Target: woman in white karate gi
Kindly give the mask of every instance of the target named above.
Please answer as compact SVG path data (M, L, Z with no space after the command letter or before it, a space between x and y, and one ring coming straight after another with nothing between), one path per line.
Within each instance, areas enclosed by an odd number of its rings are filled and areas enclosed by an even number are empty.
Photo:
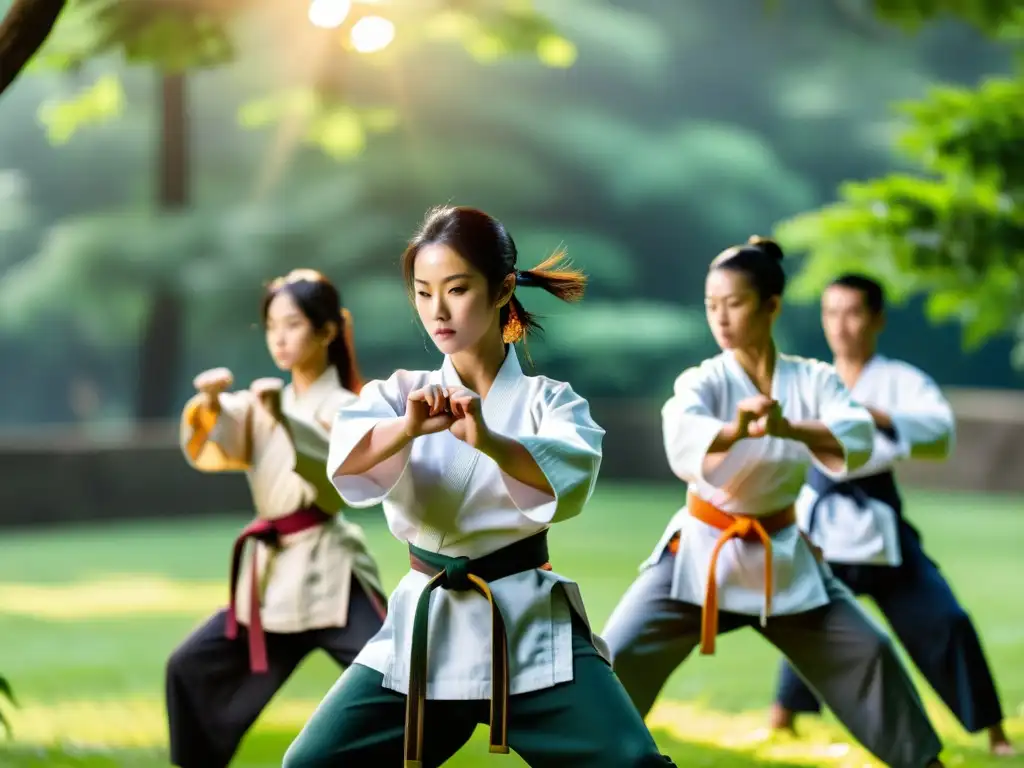
M935 382L917 367L877 354L878 337L884 325L885 296L881 284L864 275L848 274L835 278L822 296L822 323L838 374L858 401L868 409L877 425L871 461L841 478L832 478L812 467L795 505L799 525L820 549L834 574L856 594L872 597L915 664L968 732L987 731L992 754L1011 756L1014 752L1003 725L1003 714L993 678L972 619L958 601L939 567L924 552L918 531L903 515L903 504L894 475L894 465L904 459L942 460L949 456L956 435L953 410ZM795 714L820 712L820 701L784 659L771 723L775 729L793 730Z
M339 408L356 400L360 385L351 333L351 316L342 308L338 291L323 275L312 270L297 270L269 284L261 304L268 348L277 366L292 376L288 387L276 379L260 379L247 390L229 392L233 376L224 368L204 372L195 379L198 394L186 405L181 422L181 445L187 460L200 472L245 471L257 515L236 541L232 562L229 607L215 614L176 649L167 663L166 687L171 763L182 768L222 768L229 764L244 734L302 659L312 651L321 648L346 667L382 625L387 604L375 562L368 551L361 529L343 518L340 497L325 476L330 424ZM242 567L243 550L250 542L248 562Z
M341 408L334 425L328 469L347 505L364 508L381 502L392 534L409 547L411 568L391 596L387 621L318 708L285 756L285 768L391 765L438 766L460 749L480 722L490 722L490 751L505 754L512 748L533 767L625 768L668 765L612 671L604 644L591 631L577 585L550 569L545 536L550 525L579 515L591 494L601 461L603 430L591 419L588 403L563 382L523 374L513 344L538 325L519 300L521 288L535 285L566 301L582 297L584 276L561 265L559 253L533 269L518 271L515 243L498 220L470 207L444 207L431 212L403 255L402 270L422 323L445 358L438 371L398 371L387 380L367 383L358 401Z
M811 462L831 473L860 466L869 459L874 431L869 412L853 403L831 365L777 353L771 334L785 286L781 249L772 241L752 237L748 244L727 249L712 262L706 282L707 321L723 353L681 374L662 413L665 447L672 470L689 485L686 506L676 514L638 577L613 613L602 635L610 646L616 673L644 717L669 676L699 644L704 655L714 653L716 635L743 626L753 626L789 658L858 740L890 767L907 768L937 767L941 745L888 636L870 620L847 589L833 577L795 525L794 503Z

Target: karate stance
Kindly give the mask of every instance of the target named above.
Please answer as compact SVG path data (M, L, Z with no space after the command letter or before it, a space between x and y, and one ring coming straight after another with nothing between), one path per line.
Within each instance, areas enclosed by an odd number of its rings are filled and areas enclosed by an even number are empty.
M340 665L347 666L382 625L386 604L375 561L368 552L361 528L343 519L341 499L325 476L331 419L340 407L355 401L360 384L351 334L351 317L342 309L337 289L321 274L312 270L298 270L271 283L263 298L262 313L268 349L277 367L292 374L288 386L275 379L260 379L247 390L229 392L233 376L225 369L213 369L196 377L197 395L186 405L181 422L181 445L187 460L201 472L240 471L247 475L257 516L236 541L232 562L229 606L215 614L176 649L167 663L166 687L171 763L180 768L223 768L229 764L247 730L304 657L317 648L327 651ZM244 547L252 541L247 564L241 564Z
M592 632L578 587L548 564L547 528L582 512L597 479L604 431L591 419L588 403L565 382L523 374L513 345L537 324L521 303L522 289L536 286L566 301L582 297L584 276L562 265L560 253L532 269L518 270L516 245L504 227L489 215L473 208L447 207L432 211L403 255L402 269L420 319L445 359L434 371L398 371L387 380L368 383L357 401L342 407L335 422L328 468L346 504L362 508L381 503L393 535L409 547L410 569L391 596L387 620L315 712L286 755L285 768L377 766L439 766L467 741L479 722L489 722L491 752L514 751L536 768L625 768L668 765L612 670L603 644Z
M671 469L688 484L687 503L674 517L640 575L618 604L603 635L612 650L614 669L642 715L646 716L668 676L699 644L704 655L714 653L716 635L744 626L753 627L783 652L820 693L847 728L871 752L892 768L938 767L941 744L888 636L870 620L848 589L833 576L798 529L793 505L811 463L830 475L857 469L870 458L874 429L869 412L853 402L831 365L777 353L771 334L785 286L781 249L772 241L753 237L748 244L729 248L712 261L706 283L706 316L723 353L681 374L662 412L665 446Z
M876 602L917 667L968 732L987 731L992 754L1011 755L1015 753L1002 726L1003 715L996 689L975 628L936 564L923 552L919 532L906 520L893 466L903 459L943 460L950 455L956 432L952 409L933 380L912 365L877 354L877 338L884 325L885 296L881 285L864 275L850 274L837 278L823 293L822 323L837 371L855 399L869 410L877 428L870 462L840 478L832 478L812 467L796 504L798 524L822 550L834 575L858 595L868 595ZM793 731L795 714L820 712L822 703L786 660L782 661L778 691L772 712L773 728Z

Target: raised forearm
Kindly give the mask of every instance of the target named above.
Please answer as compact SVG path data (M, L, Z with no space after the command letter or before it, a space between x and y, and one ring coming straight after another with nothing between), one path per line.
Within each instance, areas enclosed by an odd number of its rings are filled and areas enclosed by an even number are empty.
M399 417L377 423L353 449L335 472L334 477L363 474L401 451L413 441L406 431L405 419Z
M210 413L213 417L217 417L221 413L222 407L220 400L220 392L204 392L201 401L202 407Z
M704 457L701 468L701 472L705 477L712 473L722 462L728 452L739 439L739 428L734 424L730 423L723 426L710 445Z
M739 439L740 431L736 424L729 423L723 426L712 442L707 451L707 455L726 454Z
M825 424L820 421L799 421L790 423L786 434L786 438L804 443L819 462L832 471L842 471L845 465L845 451L842 445Z
M555 495L552 487L529 451L520 443L513 439L502 435L492 434L485 443L479 446L479 450L493 460L504 473L524 484L544 493Z
M889 414L880 410L866 405L865 408L869 413L871 415L876 427L882 430L892 430L894 426L891 418Z

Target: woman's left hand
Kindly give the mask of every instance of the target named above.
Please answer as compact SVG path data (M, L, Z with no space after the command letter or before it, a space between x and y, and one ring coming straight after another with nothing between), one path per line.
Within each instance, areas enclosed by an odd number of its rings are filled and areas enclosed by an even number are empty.
M256 399L270 414L277 421L283 421L281 397L285 384L283 380L275 377L267 377L258 379L252 382L249 389Z
M448 429L454 436L471 446L480 450L489 443L491 434L483 418L482 411L482 401L478 395L466 389L448 390L448 401L452 415L455 420Z
M787 419L783 416L781 406L778 402L773 402L767 414L760 417L748 426L748 433L753 437L769 437L788 438L790 434L790 425Z

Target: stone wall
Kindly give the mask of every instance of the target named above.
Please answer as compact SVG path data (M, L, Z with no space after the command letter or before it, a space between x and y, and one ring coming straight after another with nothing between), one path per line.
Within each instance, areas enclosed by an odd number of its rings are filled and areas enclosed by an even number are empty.
M0 526L36 526L76 521L202 515L249 508L246 485L241 475L203 475L186 465L177 447L176 424L159 424L111 437L89 437L74 429L54 428L0 434ZM958 441L952 461L938 464L908 464L899 473L906 483L930 488L1024 493L1024 393L1001 391L950 391L949 395L959 418ZM658 482L673 481L662 451L659 403L601 401L593 403L594 416L607 430L602 478Z

